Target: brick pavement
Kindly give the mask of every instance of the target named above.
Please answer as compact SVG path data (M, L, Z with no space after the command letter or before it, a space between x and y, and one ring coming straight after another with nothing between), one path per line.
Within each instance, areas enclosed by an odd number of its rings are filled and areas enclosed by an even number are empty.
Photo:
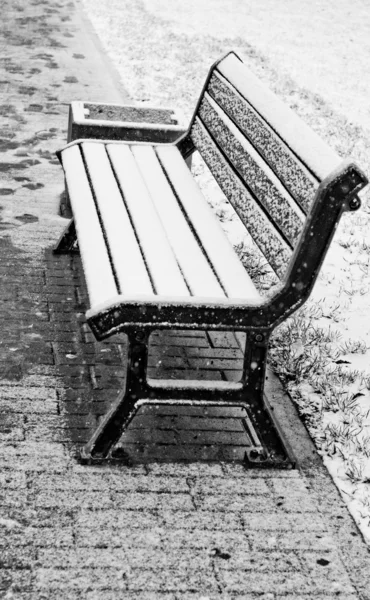
M72 98L118 102L126 96L75 2L44 0L28 1L2 0L0 76L0 218L1 323L0 370L0 598L39 599L197 599L334 600L370 599L370 555L312 447L287 398L275 387L275 406L302 468L295 470L245 470L241 465L224 462L180 464L158 463L94 467L81 466L75 459L76 449L87 437L124 382L125 338L103 343L95 342L84 321L86 294L78 256L52 256L51 249L67 221L58 215L63 187L62 173L53 153L66 142L67 104ZM239 367L237 349L227 336L187 336L170 341L172 364L183 372L225 379L234 378ZM157 346L153 367L162 359ZM232 419L224 420L225 428L232 425Z

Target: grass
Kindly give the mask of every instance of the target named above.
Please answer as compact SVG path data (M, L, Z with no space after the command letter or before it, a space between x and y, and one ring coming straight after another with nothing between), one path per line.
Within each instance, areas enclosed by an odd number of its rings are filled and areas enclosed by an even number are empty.
M312 300L278 328L273 335L270 351L270 363L297 404L299 411L319 449L329 456L338 455L343 462L346 476L353 482L366 482L363 474L364 466L370 457L370 408L364 407L362 401L366 396L370 384L369 377L360 369L353 369L349 362L339 359L344 354L363 354L367 352L366 342L350 339L340 344L341 335L328 325L327 329L316 324L323 307Z

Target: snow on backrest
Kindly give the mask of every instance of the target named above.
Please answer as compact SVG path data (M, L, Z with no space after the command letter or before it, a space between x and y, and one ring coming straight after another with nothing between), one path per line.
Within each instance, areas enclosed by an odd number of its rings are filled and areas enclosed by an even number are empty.
M255 241L278 276L283 277L302 230L306 218L320 181L340 163L340 158L306 125L248 70L235 54L231 53L216 65L211 74L191 126L191 138L225 194L234 207Z

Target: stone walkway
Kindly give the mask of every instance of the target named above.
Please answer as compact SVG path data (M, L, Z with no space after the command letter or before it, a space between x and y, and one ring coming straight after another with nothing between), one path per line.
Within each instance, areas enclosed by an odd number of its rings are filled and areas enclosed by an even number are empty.
M299 470L245 470L241 465L224 462L183 464L159 463L94 467L80 466L75 453L123 384L124 338L107 343L96 343L84 322L86 294L78 256L53 256L51 250L67 221L58 214L63 190L62 171L53 153L65 143L69 101L75 98L120 103L128 98L77 3L65 0L3 0L0 30L0 197L1 343L0 352L0 599L119 599L208 600L235 598L241 600L370 599L370 555L290 403L270 374L269 389L272 404L298 460ZM190 338L175 347L191 346L198 371L222 378L229 377L238 358L229 339ZM210 347L220 364L209 361ZM182 366L183 354L171 356Z

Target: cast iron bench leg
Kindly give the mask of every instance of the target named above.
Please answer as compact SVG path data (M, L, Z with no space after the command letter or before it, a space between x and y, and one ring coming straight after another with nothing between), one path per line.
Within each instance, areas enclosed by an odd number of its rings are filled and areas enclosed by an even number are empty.
M75 249L77 239L75 223L74 219L72 218L67 226L63 232L58 242L55 247L54 254L60 254L69 253Z
M121 393L117 401L107 414L90 440L81 451L81 459L84 463L110 459L110 453L135 415L140 400L146 399L150 402L151 397L155 397L159 403L168 403L176 400L183 401L184 395L193 397L190 402L200 406L219 405L234 405L245 406L253 424L262 435L264 442L270 442L275 448L279 448L281 444L274 427L270 422L263 400L263 388L265 373L267 351L268 335L256 332L247 336L241 385L239 389L220 390L204 387L197 389L188 388L174 389L159 385L152 389L147 380L148 347L150 331L135 330L128 333L129 348L128 353L127 378L125 391ZM263 448L254 448L248 454L248 462L265 462L266 458Z
M135 330L128 333L128 342L129 344L127 366L126 385L125 391L121 393L118 399L104 418L89 442L83 448L81 454L81 459L85 461L108 458L108 455L113 446L117 443L125 429L135 414L135 406L140 399L145 398L147 391L147 376L148 346L150 331Z

